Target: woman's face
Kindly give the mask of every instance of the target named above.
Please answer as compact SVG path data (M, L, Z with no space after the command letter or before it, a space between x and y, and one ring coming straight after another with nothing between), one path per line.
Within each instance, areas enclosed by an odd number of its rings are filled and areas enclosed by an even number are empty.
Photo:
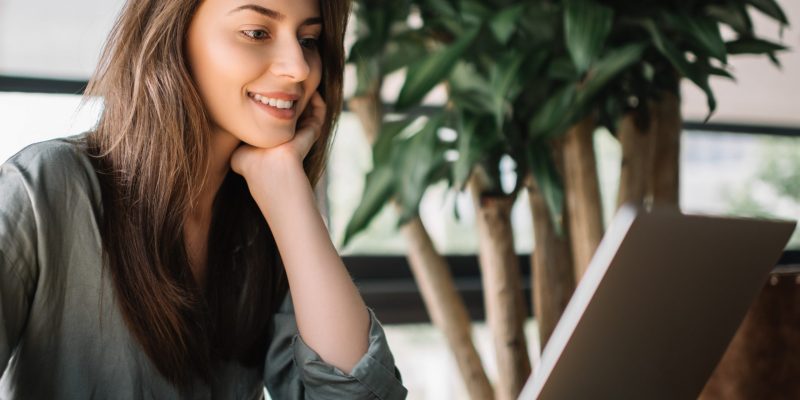
M274 147L292 139L297 122L320 83L322 71L321 59L317 46L322 29L318 0L203 0L190 23L186 46L190 69L216 133L226 133L250 145L265 148Z

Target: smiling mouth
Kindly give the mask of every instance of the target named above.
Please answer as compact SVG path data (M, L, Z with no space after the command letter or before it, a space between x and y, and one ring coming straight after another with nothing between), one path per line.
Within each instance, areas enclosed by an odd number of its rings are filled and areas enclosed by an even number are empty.
M268 97L263 95L248 92L247 95L259 110L265 111L267 115L280 121L288 123L294 120L296 113L295 107L297 103L297 100L286 100Z
M285 100L263 96L259 94L248 93L248 96L254 100L262 104L275 108L282 110L291 109L295 106L296 101L290 100Z

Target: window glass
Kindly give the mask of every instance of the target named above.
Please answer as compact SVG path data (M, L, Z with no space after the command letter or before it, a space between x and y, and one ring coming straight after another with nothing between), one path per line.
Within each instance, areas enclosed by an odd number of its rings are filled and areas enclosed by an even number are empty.
M748 217L777 218L795 220L800 219L800 137L785 137L749 134L713 133L694 131L684 135L683 142L681 200L686 210L712 214L721 214ZM800 229L796 229L787 247L791 249L800 249Z

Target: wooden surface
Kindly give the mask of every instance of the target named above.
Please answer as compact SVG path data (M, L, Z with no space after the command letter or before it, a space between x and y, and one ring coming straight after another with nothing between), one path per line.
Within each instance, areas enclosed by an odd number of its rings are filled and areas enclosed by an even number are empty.
M701 400L800 399L800 266L796 266L791 273L773 273L756 301L752 306L700 397Z

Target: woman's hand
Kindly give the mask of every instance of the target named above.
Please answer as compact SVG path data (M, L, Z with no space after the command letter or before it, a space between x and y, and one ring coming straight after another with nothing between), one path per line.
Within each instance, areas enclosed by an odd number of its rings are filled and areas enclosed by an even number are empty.
M332 243L324 222L317 208L314 192L302 167L302 162L320 135L326 111L325 103L319 94L315 92L300 119L293 139L273 148L257 148L243 144L234 152L230 164L234 171L245 177L249 190L266 220L275 239L288 279L295 311L298 330L304 342L326 361L348 374L368 350L370 319L366 306Z
M231 167L233 171L245 177L248 183L269 179L269 175L273 175L277 173L286 172L286 168L302 167L302 162L320 136L326 113L326 105L319 92L315 92L312 96L303 113L298 120L294 138L278 146L270 148L259 148L245 144L243 144L234 151L231 160Z

